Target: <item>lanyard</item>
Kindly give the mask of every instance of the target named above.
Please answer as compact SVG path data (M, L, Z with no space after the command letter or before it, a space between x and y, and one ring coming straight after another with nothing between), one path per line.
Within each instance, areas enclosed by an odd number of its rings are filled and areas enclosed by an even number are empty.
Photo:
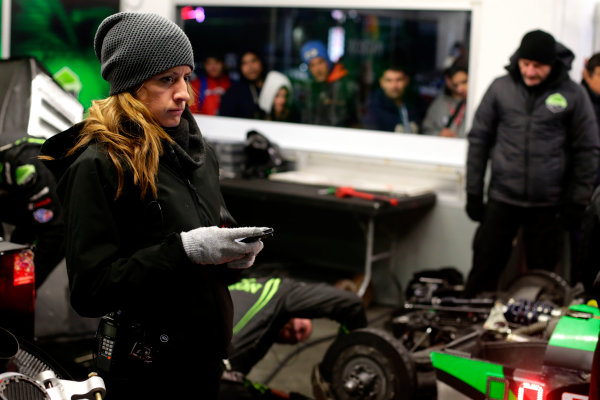
M404 133L411 133L410 123L407 109L404 102L400 108L400 114L402 121L402 122L404 129Z

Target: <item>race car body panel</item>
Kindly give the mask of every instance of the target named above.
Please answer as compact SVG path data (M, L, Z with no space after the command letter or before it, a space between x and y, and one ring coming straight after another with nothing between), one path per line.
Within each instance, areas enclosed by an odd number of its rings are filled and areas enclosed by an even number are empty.
M534 339L530 342L514 343L500 341L496 343L479 343L479 338L471 340L471 345L466 346L464 341L458 346L449 345L431 353L431 360L436 372L437 379L473 399L501 399L508 400L587 399L592 358L597 343L600 330L600 312L597 308L584 305L578 305L570 307L558 322L548 342ZM486 359L486 355L493 355L496 359ZM491 346L496 352L489 352Z

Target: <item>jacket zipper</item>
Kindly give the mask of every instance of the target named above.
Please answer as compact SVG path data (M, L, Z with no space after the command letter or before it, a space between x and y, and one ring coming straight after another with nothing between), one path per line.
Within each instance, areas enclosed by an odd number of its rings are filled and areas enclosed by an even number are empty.
M184 182L188 189L191 195L195 200L198 215L203 224L208 225L209 221L205 219L205 215L209 215L208 210L204 209L201 199L198 193L195 188L192 184L189 178L185 177L182 171L181 166L173 150L169 145L168 150L178 166L176 171L167 164L164 165L172 171L177 178Z
M525 147L524 151L525 159L524 194L524 200L529 202L529 188L528 184L530 172L529 169L529 153L530 133L532 116L536 97L533 93L528 91L527 104L527 120L525 134Z

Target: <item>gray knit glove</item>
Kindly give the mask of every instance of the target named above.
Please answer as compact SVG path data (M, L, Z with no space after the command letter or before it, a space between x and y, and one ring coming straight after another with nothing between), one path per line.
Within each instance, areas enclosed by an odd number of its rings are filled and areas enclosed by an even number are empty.
M234 269L245 269L250 267L254 264L257 254L262 250L264 246L263 242L260 240L252 244L260 244L259 250L255 253L251 253L246 255L240 259L229 262L226 264L227 268Z
M265 228L256 227L236 228L221 228L213 226L211 227L200 227L180 234L185 252L193 263L207 265L207 264L218 265L239 261L238 264L234 264L231 268L247 268L252 265L257 254L261 251L264 246L261 240L251 243L245 243L235 240L246 237L259 235Z

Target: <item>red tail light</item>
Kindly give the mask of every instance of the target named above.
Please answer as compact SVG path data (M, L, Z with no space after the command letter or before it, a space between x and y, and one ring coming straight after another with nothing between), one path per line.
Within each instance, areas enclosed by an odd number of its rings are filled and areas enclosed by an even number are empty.
M518 386L517 400L544 400L544 387L541 383L524 381Z
M26 246L3 243L7 247L0 250L0 324L14 334L28 338L33 338L34 322L34 311L35 297L33 252Z

